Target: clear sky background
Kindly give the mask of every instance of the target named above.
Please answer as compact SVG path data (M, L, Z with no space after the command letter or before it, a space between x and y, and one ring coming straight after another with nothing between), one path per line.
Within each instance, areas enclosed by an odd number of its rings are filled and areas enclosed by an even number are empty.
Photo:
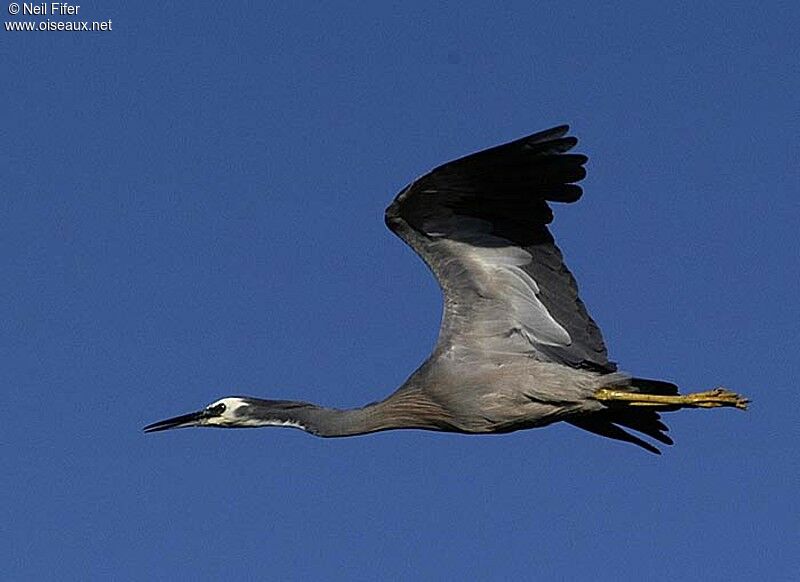
M405 579L796 580L800 573L800 435L798 409L800 290L800 78L797 3L767 3L516 2L493 8L428 2L307 4L262 2L89 2L74 16L11 17L3 3L3 21L112 20L112 32L0 32L2 123L0 127L0 348L2 403L0 414L0 580L290 579L347 580ZM553 231L621 368L697 390L722 384L752 397L752 411L687 411L667 417L677 444L660 457L564 425L503 436L474 437L407 431L325 441L290 429L190 430L144 435L141 426L234 394L309 400L332 406L357 406L389 394L424 359L435 340L442 305L437 285L422 264L383 224L383 209L406 183L441 162L560 123L570 123L590 161L582 202L557 209Z

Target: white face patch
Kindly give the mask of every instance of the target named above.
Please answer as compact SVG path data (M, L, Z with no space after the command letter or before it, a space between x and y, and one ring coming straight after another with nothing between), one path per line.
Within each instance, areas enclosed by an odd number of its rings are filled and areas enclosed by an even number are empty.
M241 423L245 417L236 416L236 411L243 406L247 406L247 402L243 399L234 397L228 397L216 401L207 406L206 409L211 409L223 404L225 408L222 414L205 419L204 424L211 426L248 426Z
M250 405L245 399L234 397L223 398L208 405L206 409L212 409L220 405L224 405L225 409L221 414L210 417L204 420L205 426L234 427L257 427L272 426L296 428L307 431L307 427L295 421L253 417L246 414L241 415L237 414L238 409L242 407L249 407Z

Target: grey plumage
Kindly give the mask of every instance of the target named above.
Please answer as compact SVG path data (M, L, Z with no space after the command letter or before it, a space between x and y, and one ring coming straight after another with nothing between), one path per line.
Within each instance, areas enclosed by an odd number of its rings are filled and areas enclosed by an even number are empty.
M603 336L578 295L577 285L547 227L554 217L548 203L573 203L583 195L577 183L585 177L586 155L568 153L578 142L567 135L568 126L560 126L438 166L403 189L386 210L386 224L421 257L435 275L444 293L444 313L437 343L430 356L395 393L382 401L354 410L327 409L309 403L237 397L223 399L198 412L148 425L147 432L186 426L292 426L319 436L348 436L384 430L410 428L468 433L504 433L564 421L593 433L633 443L657 454L657 448L623 429L631 429L665 444L672 444L658 413L685 407L746 406L746 399L723 390L680 396L672 383L634 378L620 372L608 358Z

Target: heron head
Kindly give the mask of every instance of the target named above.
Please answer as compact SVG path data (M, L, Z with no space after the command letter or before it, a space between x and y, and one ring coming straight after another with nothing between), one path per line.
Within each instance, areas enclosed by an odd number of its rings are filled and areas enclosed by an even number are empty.
M144 432L155 432L178 428L210 426L215 427L227 427L248 426L243 410L249 407L248 399L238 397L226 397L213 402L201 410L157 422L144 427Z

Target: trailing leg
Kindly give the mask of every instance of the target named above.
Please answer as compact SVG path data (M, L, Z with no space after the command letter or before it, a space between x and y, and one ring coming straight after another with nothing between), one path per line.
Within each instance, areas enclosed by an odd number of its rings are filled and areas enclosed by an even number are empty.
M726 407L734 407L746 411L749 402L745 397L723 388L718 388L708 391L685 394L670 395L641 393L605 388L595 391L594 398L605 403L618 403L633 406L653 407L657 409L703 408Z

